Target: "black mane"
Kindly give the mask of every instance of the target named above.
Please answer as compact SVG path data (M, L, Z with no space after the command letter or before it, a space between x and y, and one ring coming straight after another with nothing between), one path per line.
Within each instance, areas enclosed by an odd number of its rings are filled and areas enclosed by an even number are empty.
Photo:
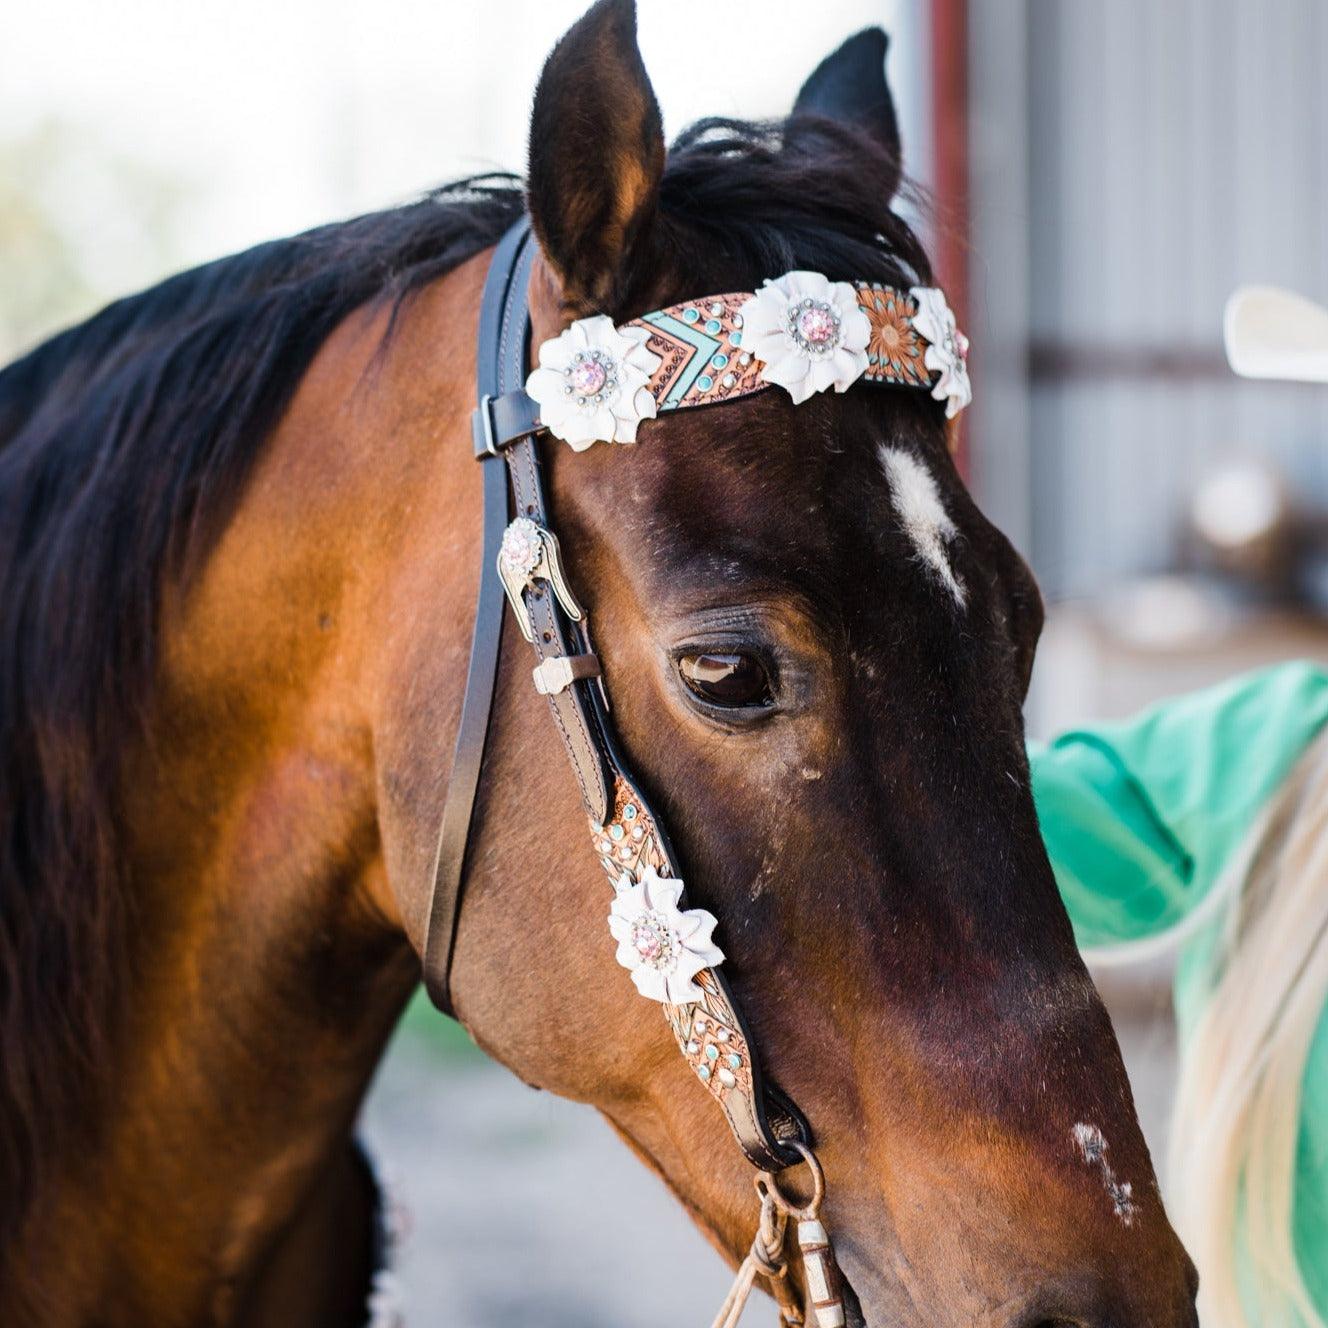
M496 178L460 182L406 207L326 227L200 267L110 306L0 372L0 977L0 1248L6 1243L32 1191L38 1160L57 1131L92 1115L90 1068L103 1061L124 976L122 943L130 899L117 857L114 796L120 752L138 731L155 668L157 610L163 579L181 571L185 556L202 557L233 509L267 436L325 338L354 308L374 299L401 299L495 241L523 209L519 181Z
M113 1034L131 895L117 852L116 793L121 753L140 733L155 671L158 609L163 583L204 558L233 511L268 434L327 336L355 308L372 300L400 301L493 242L523 210L518 180L489 176L448 186L416 203L264 245L170 279L57 336L0 372L0 1066L0 1250L16 1228L57 1135L95 1115L92 1095ZM660 192L662 262L686 281L721 290L800 267L904 284L929 280L925 256L880 183L897 179L898 167L875 142L853 130L804 116L785 127L707 120L683 134L670 155Z

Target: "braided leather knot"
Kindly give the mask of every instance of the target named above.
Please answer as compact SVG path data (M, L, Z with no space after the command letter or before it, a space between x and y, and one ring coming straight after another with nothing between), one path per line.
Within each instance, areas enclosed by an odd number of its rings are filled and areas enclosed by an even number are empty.
M792 1144L808 1167L813 1185L811 1198L804 1203L793 1200L781 1189L775 1175L763 1171L753 1181L761 1204L758 1227L749 1252L738 1270L735 1282L711 1328L738 1328L738 1323L759 1274L765 1276L780 1310L782 1328L804 1328L812 1319L818 1328L845 1328L846 1318L833 1263L830 1241L819 1213L824 1195L824 1175L811 1150L796 1140ZM805 1275L806 1309L799 1305L795 1291L786 1276L788 1265L784 1250L789 1220L796 1221L797 1240Z
M749 1257L755 1264L757 1271L773 1281L786 1275L788 1265L783 1253L786 1225L786 1216L777 1210L773 1202L768 1200L762 1203L760 1222L752 1243Z

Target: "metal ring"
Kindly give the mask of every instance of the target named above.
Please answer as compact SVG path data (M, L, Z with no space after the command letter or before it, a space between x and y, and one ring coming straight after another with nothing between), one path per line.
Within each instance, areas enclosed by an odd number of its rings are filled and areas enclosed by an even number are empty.
M813 1195L806 1205L798 1205L792 1202L780 1188L775 1175L768 1172L760 1172L754 1181L757 1192L763 1200L768 1199L789 1216L797 1220L816 1220L824 1197L825 1186L822 1168L811 1149L799 1141L791 1139L788 1144L800 1154L802 1163L808 1167L813 1180Z

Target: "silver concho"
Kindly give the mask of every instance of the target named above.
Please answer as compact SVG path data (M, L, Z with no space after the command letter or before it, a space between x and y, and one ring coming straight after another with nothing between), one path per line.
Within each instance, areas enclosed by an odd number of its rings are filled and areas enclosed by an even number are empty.
M527 517L518 517L509 524L504 533L499 556L500 572L528 579L538 566L543 556L541 529L534 521Z
M522 592L539 580L547 582L570 619L579 622L584 619L584 612L567 584L562 568L557 538L530 518L522 516L513 520L505 530L497 559L497 571L526 641L534 642L534 631Z
M576 405L584 410L615 399L618 389L618 367L612 356L597 348L576 353L568 367L563 371L565 380L564 393L575 398Z
M838 347L841 337L840 315L830 303L810 298L805 298L790 304L787 316L787 328L789 336L806 354L820 357L831 353Z

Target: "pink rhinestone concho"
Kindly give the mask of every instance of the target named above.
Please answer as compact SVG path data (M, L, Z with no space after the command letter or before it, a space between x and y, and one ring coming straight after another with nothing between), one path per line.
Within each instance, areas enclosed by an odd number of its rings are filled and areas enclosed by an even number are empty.
M838 346L840 339L840 319L832 306L823 302L807 298L790 307L788 317L789 333L796 343L809 353L816 356L828 355Z
M542 540L540 529L535 522L526 517L519 517L510 523L504 533L500 553L501 560L505 568L521 576L529 576L539 564L542 556Z
M593 406L611 398L618 391L617 367L612 357L598 349L576 353L570 365L564 372L566 394L573 397L579 407Z
M637 920L632 929L632 944L642 959L655 968L668 968L672 966L677 946L677 938L673 931L655 913L647 913Z

